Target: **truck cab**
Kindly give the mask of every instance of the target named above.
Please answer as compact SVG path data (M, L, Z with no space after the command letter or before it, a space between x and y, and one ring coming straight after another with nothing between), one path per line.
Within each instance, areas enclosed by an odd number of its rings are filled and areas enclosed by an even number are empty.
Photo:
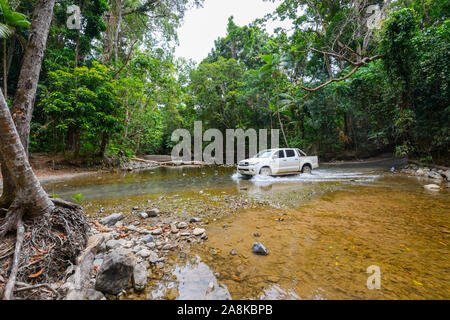
M317 156L307 156L302 150L294 148L283 148L279 149L273 149L263 150L253 157L239 162L237 169L239 173L245 176L251 176L258 175L271 176L304 173L309 174L314 169L319 167L318 158Z

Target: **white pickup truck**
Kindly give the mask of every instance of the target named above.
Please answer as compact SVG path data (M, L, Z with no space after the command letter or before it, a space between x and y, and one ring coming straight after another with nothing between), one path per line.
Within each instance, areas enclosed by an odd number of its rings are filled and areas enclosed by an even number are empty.
M267 176L280 175L297 174L301 172L304 173L311 173L312 169L319 168L318 157L316 156L307 156L304 152L299 149L289 148L284 148L282 149L273 149L265 150L260 152L252 158L240 161L237 167L237 171L242 175L247 176L262 175Z

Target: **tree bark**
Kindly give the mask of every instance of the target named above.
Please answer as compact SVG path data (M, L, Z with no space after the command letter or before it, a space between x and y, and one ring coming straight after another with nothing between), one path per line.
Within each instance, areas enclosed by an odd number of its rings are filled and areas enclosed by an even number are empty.
M6 164L3 160L3 158L0 154L1 171L3 183L3 189L2 194L0 198L0 208L8 209L11 205L15 198L15 186L10 174L6 166Z
M12 117L20 139L25 152L26 158L28 155L28 147L29 141L30 125L41 67L49 31L50 24L52 19L54 5L56 0L39 0L34 11L29 33L29 36L23 60L16 92L12 109ZM2 168L4 189L3 190L2 200L14 197L16 193L14 187L14 179L8 175L8 171ZM3 161L1 167L8 166ZM15 185L16 189L19 186Z
M30 123L34 107L35 97L45 49L54 6L56 0L39 0L33 14L32 22L30 28L29 36L25 53L12 109L12 116L25 151L28 155L28 148L30 127Z
M7 99L7 55L6 42L6 38L4 38L3 41L3 83L4 89L3 87L5 99Z
M28 209L26 213L32 216L48 213L55 207L35 176L29 163L28 158L13 121L7 104L5 100L2 92L0 92L0 151L3 157L4 162L11 175L11 177L16 187L16 200L21 208Z

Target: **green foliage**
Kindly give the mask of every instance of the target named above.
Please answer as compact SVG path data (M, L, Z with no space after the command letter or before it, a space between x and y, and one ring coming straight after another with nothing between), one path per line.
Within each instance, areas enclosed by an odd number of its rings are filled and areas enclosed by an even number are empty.
M16 27L29 28L31 23L27 20L27 18L24 14L17 12L12 11L8 5L6 0L0 0L0 5L2 12L2 16L3 22L7 25L12 27Z
M83 18L81 31L66 29L67 6L75 3L70 0L61 0L56 4L32 121L30 146L32 151L63 152L72 156L85 156L95 163L96 156L127 157L150 153L170 153L173 143L170 138L173 131L179 128L192 129L194 120L203 120L203 129L217 128L223 131L230 128L257 129L284 128L288 145L319 155L322 159L368 157L383 152L392 152L400 156L408 155L448 164L449 154L449 49L449 2L444 0L392 1L389 13L378 30L367 33L365 9L356 7L354 0L282 0L274 14L244 26L238 26L230 16L226 36L217 39L211 53L197 66L191 62L173 58L172 44L177 37L176 31L187 8L188 0L169 0L153 5L151 1L129 0L122 2L103 0L87 0L79 2ZM23 44L27 36L26 25L34 9L35 0L21 0L14 8L20 15L14 15L4 0L0 0L2 15L0 37L10 37L5 43L12 43L12 27L16 28L14 35L21 41L13 48L8 81L9 90L13 95L23 53ZM360 51L362 56L382 55L383 59L365 63L347 80L334 82L308 95L302 87L314 88L329 80L347 75L354 67ZM264 31L264 24L272 17L293 19L292 33L278 28L272 36ZM120 11L130 13L122 16L120 32L116 33L117 25L108 22ZM319 51L344 53L344 45L350 54L346 60ZM385 5L386 1L368 0L360 3ZM106 47L112 43L111 51L104 58Z
M92 68L80 67L71 72L60 70L49 72L48 77L49 86L44 89L40 103L37 108L45 114L48 121L52 121L47 130L53 133L53 145L54 151L64 150L67 142L76 156L80 153L91 154L102 153L102 144L107 142L108 138L121 130L124 113L118 102L116 83L112 79L108 68L94 61Z
M71 196L71 197L74 201L79 203L85 200L84 196L82 194L78 193Z

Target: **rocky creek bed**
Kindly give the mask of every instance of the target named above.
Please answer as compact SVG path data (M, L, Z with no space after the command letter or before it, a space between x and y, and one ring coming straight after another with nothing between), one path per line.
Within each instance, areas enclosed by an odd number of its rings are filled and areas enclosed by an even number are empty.
M97 247L96 252L90 264L90 275L89 284L84 293L83 299L93 300L116 299L125 299L136 294L140 294L146 290L149 279L165 275L171 266L168 257L173 256L188 255L193 247L204 245L208 238L205 226L220 216L233 214L242 209L253 209L267 204L263 202L257 202L237 196L226 199L228 204L219 209L208 205L199 210L201 217L172 215L164 205L171 201L169 197L161 196L156 201L146 200L139 206L133 206L129 212L120 212L109 214L104 218L105 211L104 207L99 207L97 214L91 214L91 235L88 243L95 243L100 237L103 243ZM76 282L73 274L67 281L59 286L54 284L55 290L59 290L62 296L70 295L71 290L75 290ZM165 298L173 300L176 296L169 290ZM165 207L164 212L158 207Z

